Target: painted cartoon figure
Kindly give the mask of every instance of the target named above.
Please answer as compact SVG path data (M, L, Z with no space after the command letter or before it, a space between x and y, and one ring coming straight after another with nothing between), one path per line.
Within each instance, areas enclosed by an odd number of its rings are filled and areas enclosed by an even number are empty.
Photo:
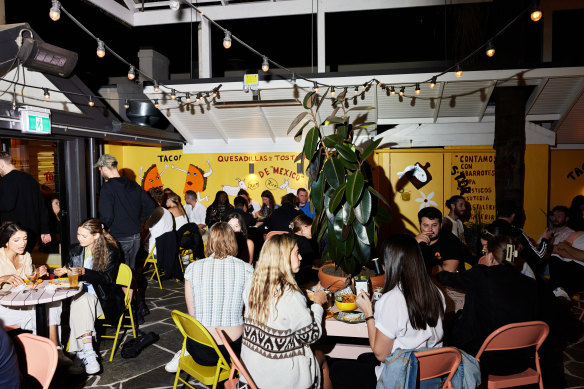
M186 173L185 185L184 188L183 193L186 193L186 191L191 190L197 193L198 201L208 200L208 196L201 198L200 196L200 192L204 192L206 188L208 178L213 172L210 164L210 160L206 160L209 167L209 171L207 172L195 165L189 163L188 171L182 169L175 166L176 165L171 165L172 168Z
M423 167L418 161L414 165L408 166L401 172L398 172L397 175L401 178L405 175L415 188L419 189L424 186L432 180L432 177L428 169L430 167L430 163L428 161Z
M156 164L151 165L146 171L147 172L142 177L143 168L141 165L140 169L139 178L142 179L142 185L143 190L147 191L152 188L163 187L163 184L161 178L162 174L168 169L168 165L165 165L165 169L159 173L158 169Z
M279 186L279 189L285 189L287 193L288 194L292 194L296 195L298 190L298 188L290 188L289 185L289 179L286 179L283 184Z
M235 179L238 181L238 186L230 186L224 185L221 189L225 192L230 196L232 196L236 197L239 191L239 190L244 189L242 190L247 190L248 188L245 183L245 181L238 178Z

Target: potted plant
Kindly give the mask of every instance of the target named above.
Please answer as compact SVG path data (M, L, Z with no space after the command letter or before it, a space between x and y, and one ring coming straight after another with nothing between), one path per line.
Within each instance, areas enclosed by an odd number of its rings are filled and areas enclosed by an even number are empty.
M289 127L288 135L305 120L294 136L296 142L301 140L305 129L308 129L300 159L306 158L309 162L306 172L309 177L311 207L314 207L315 217L312 227L312 232L323 250L321 258L334 264L322 267L319 273L334 273L344 279L358 274L371 259L377 240L378 224L391 219L387 210L379 205L379 201L388 204L381 194L373 188L372 181L371 168L367 160L380 143L381 139L371 142L365 148L355 145L355 135L361 130L374 124L366 121L367 113L359 115L351 121L350 113L370 110L374 107L356 106L350 109L345 91L332 101L334 108L332 114L321 123L318 119L318 110L327 99L314 92L308 92L302 101L305 111L298 115ZM321 286L326 287L333 282L321 279ZM344 284L338 282L332 289Z

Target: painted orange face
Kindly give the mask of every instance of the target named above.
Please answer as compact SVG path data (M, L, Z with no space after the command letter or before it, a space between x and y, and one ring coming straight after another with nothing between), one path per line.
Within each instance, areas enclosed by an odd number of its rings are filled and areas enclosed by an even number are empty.
M142 184L142 188L146 191L152 188L163 187L160 175L157 168L157 165L153 164L146 172L143 179Z
M207 179L204 175L204 171L195 165L189 164L188 170L185 182L184 193L189 190L196 192L202 192L206 189Z

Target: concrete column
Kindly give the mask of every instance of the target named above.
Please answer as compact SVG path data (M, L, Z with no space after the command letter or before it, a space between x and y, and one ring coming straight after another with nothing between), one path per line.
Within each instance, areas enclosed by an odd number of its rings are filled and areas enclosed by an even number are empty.
M210 22L204 20L199 23L198 28L198 48L199 70L199 78L210 78L212 73L211 42L211 35Z
M169 65L170 61L167 57L156 51L151 49L142 49L138 51L139 64L139 68L154 79L157 80L169 80Z
M326 49L325 22L325 7L324 0L317 0L317 70L320 74L326 71L325 50Z

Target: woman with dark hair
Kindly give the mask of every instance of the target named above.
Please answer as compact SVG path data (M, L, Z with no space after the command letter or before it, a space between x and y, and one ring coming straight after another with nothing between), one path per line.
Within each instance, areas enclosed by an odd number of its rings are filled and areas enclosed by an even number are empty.
M273 194L268 190L264 190L261 194L262 204L259 210L254 215L261 221L271 215L275 209L279 207L279 206L275 204L275 200Z
M238 251L236 257L251 265L253 264L254 244L252 240L248 238L248 233L245 221L243 217L240 213L235 212L231 212L225 217L224 221L232 228L235 233L238 247Z
M222 220L222 217L233 210L233 206L229 202L228 194L224 191L217 191L215 199L211 205L207 208L206 221L207 226L210 228L213 224Z
M305 214L300 214L294 218L290 224L290 228L296 239L300 254L302 257L302 262L300 270L295 276L296 280L300 284L312 279L316 279L317 272L312 270L312 267L315 261L321 257L316 243L312 238L312 227L313 219Z
M369 342L374 354L362 354L356 362L339 362L331 366L331 379L335 389L346 388L374 388L383 370L383 361L397 349L414 349L426 347L441 347L443 334L442 323L445 305L442 293L432 282L427 272L419 246L413 237L403 234L390 236L383 248L385 275L385 284L382 297L375 303L375 314L369 296L363 291L357 298L357 306L364 312L369 338Z
M58 277L68 274L73 268L79 275L79 279L85 281L84 286L85 293L79 294L72 299L70 313L70 328L71 326L69 352L77 352L77 357L83 361L87 375L99 372L100 368L96 353L93 348L92 339L95 332L95 319L104 314L108 324L116 324L124 308L123 298L121 288L116 285L116 280L119 263L119 250L115 240L102 226L100 220L94 218L86 220L79 225L77 232L77 236L79 243L72 246L65 267L53 270Z
M185 209L182 205L180 196L175 193L171 193L166 196L165 206L168 210L173 216L175 223L175 230L178 231L181 227L189 222Z

